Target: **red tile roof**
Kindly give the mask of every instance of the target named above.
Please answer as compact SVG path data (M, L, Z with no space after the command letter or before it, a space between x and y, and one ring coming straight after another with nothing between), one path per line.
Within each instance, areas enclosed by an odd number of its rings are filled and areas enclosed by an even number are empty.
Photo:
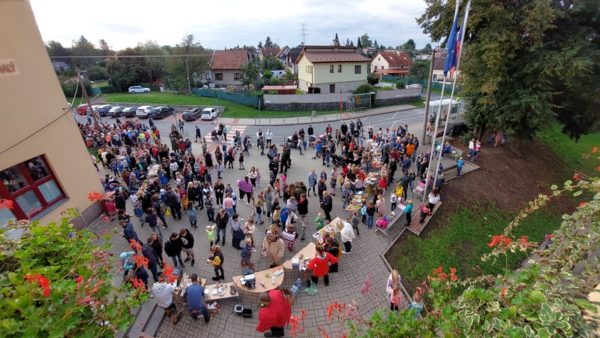
M274 48L261 48L261 53L263 56L276 56L279 54L280 48L276 47L272 47Z
M358 52L356 48L350 47L314 46L306 46L297 58L295 62L298 63L303 55L312 63L346 62L368 62L371 60Z
M384 58L388 63L390 68L394 67L412 66L413 62L409 55L407 53L398 51L381 51L376 54L374 58L376 58L380 56Z
M212 70L236 70L241 69L243 65L249 61L249 54L247 50L242 49L240 50L236 50L216 51L213 60L211 67Z

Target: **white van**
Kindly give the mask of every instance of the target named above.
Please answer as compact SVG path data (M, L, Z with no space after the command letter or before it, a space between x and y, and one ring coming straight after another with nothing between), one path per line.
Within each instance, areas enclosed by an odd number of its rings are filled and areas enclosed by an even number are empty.
M152 106L140 106L136 111L136 117L142 119L148 118L149 116L149 114L152 108Z

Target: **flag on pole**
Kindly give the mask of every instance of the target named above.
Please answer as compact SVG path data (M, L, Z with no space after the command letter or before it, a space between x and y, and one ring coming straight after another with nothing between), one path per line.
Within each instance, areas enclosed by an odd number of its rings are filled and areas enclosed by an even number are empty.
M448 52L443 71L445 78L448 74L448 70L453 73L456 67L458 56L457 51L457 47L460 48L460 37L457 33L458 9L461 2L458 0L456 4L454 20L451 29L450 33L448 37L447 46Z

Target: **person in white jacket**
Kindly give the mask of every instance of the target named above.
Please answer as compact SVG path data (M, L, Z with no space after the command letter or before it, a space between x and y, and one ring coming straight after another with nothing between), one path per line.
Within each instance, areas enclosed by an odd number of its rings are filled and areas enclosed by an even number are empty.
M171 317L173 324L176 324L181 318L183 313L178 313L175 303L173 299L173 293L177 285L176 282L168 283L165 281L163 276L160 276L159 282L155 282L152 287L152 292L156 301L158 306L166 311L166 315Z
M341 239L344 246L344 249L343 253L351 253L352 249L352 241L355 237L354 229L353 228L351 223L344 221L342 230L340 232Z

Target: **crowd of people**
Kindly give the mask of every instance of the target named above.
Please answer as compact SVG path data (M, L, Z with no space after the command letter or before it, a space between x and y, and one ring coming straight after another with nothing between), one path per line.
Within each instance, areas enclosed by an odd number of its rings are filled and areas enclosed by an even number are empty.
M419 141L405 126L391 130L367 128L358 120L343 123L335 130L328 124L320 134L312 125L294 132L283 144L274 144L272 132L259 130L256 135L257 154L266 158L268 165L263 168L252 166L247 170L244 166L244 155L249 156L252 143L249 136L237 134L227 136L228 128L220 123L214 131L218 145L211 151L197 127L195 142L200 142L201 152L194 152L191 140L183 136L183 128L174 124L168 136L170 144L163 143L158 128L131 121L102 124L97 128L90 124L79 124L82 136L90 147L98 148L98 156L92 159L96 167L100 161L108 173L102 181L105 191L113 193L114 199L106 202L107 212L119 220L125 240L139 242L154 281L154 294L164 295L159 305L171 311L174 324L178 320L177 311L166 296L171 287L161 280L160 268L164 266L163 253L171 259L174 267L180 271L195 264L195 243L203 236L211 250L207 262L214 270L213 281L225 280L223 247L227 245L227 233L229 228L232 248L240 250L240 268L254 269L253 252L258 249L263 257L269 260L272 267L280 265L286 249L293 252L295 242L311 239L312 233L332 221L332 211L345 209L356 194L362 195L361 208L349 213L335 212L345 222L340 234L341 246L335 235L327 235L317 247L317 255L307 264L312 276L307 285L316 284L321 277L326 285L330 284L329 273L338 271L337 261L342 253L350 253L361 222L370 228L400 203L405 205L406 225L411 224L412 202L407 196L417 182L424 182L428 171L429 154L417 152ZM306 172L306 181L288 181L288 172L292 167L292 151L318 159L323 167ZM420 222L430 214L438 200L443 180L429 183L433 190L426 203L420 206ZM197 294L197 290L188 293L188 306L193 317L202 314L208 322L206 309L189 298ZM395 277L387 288L392 309L397 309L399 295L396 283L399 277ZM131 270L147 285L148 275L143 268L124 265L125 277ZM145 240L140 239L132 224L135 219L139 227L149 226L153 234ZM237 179L226 181L223 174L225 170L242 170ZM263 231L267 232L261 245L255 244L255 236L264 224ZM368 182L369 172L378 172L377 182ZM308 219L309 210L321 210L314 219ZM250 212L242 216L238 206L244 204ZM318 207L310 203L311 191L318 200ZM284 328L275 325L272 334L279 335ZM189 227L179 228L184 217L189 221ZM197 231L199 224L205 223L209 223L202 232ZM270 300L279 299L279 294L269 294Z

